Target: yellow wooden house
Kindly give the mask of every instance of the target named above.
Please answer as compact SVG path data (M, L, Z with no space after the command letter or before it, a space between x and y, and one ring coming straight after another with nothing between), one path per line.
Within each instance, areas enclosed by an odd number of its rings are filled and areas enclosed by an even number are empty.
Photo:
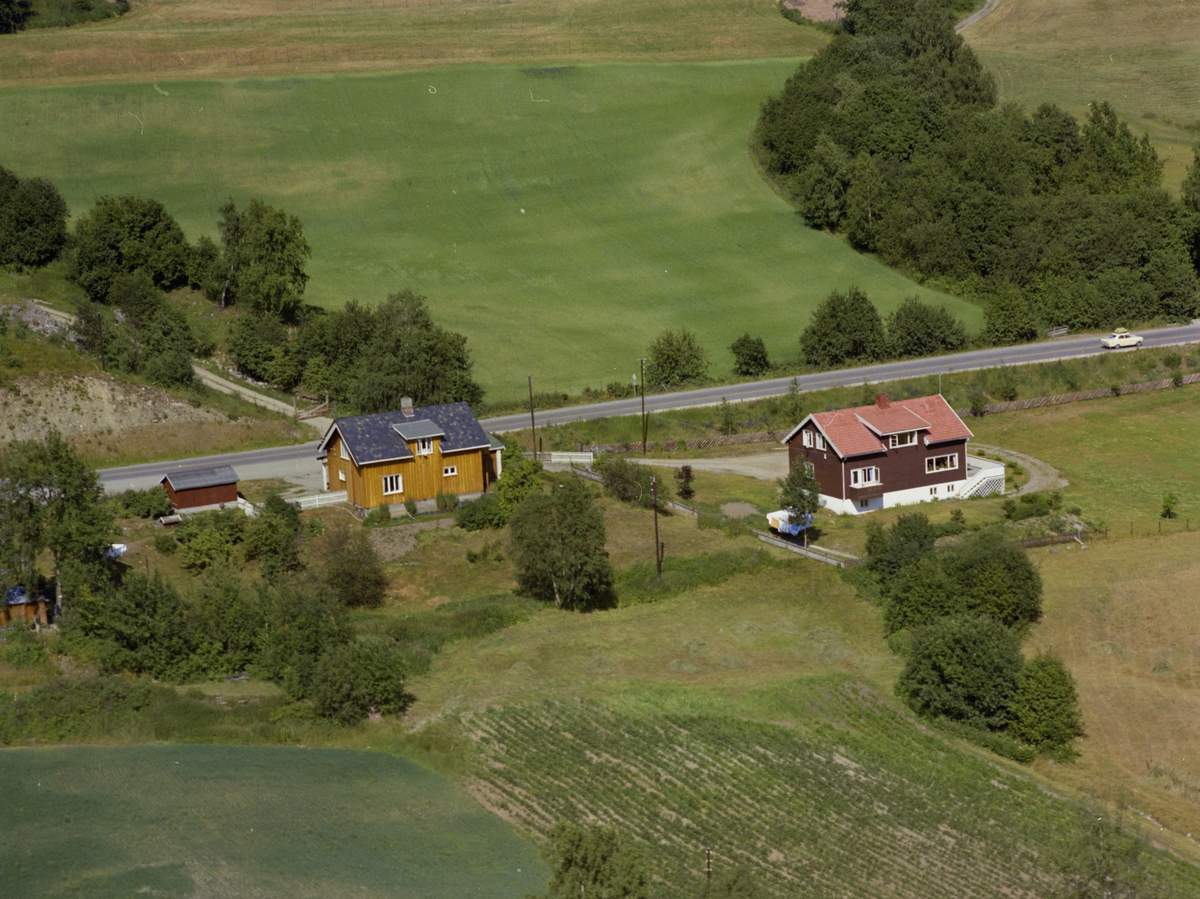
M414 408L406 398L400 411L335 419L321 442L319 460L323 463L325 488L334 492L346 490L348 502L363 508L434 499L439 493L462 495L483 492L501 473L501 445L485 433L465 402Z

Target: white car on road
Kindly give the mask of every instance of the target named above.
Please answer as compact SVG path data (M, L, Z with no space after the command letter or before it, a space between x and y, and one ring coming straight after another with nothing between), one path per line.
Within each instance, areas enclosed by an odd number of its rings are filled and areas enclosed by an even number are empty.
M1116 329L1113 333L1106 337L1102 338L1101 344L1105 348L1140 347L1143 342L1143 338L1124 329Z

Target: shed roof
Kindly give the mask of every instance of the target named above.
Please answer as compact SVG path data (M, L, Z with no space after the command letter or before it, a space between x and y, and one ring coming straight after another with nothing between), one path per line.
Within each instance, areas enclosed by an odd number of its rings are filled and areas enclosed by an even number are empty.
M442 436L441 447L443 454L490 447L489 439L465 402L459 402L415 408L411 419L399 411L393 411L335 419L319 446L319 452L325 453L335 433L340 433L344 443L357 466L413 457L406 441L425 436ZM433 433L418 433L430 426L434 427Z
M910 399L809 415L783 439L782 443L789 443L800 429L811 420L831 444L835 452L843 458L880 452L887 448L883 438L891 434L914 431L924 432L926 445L967 438L974 436L940 394Z
M232 466L226 465L183 469L171 472L160 479L160 484L168 481L175 491L219 486L238 482L239 478Z

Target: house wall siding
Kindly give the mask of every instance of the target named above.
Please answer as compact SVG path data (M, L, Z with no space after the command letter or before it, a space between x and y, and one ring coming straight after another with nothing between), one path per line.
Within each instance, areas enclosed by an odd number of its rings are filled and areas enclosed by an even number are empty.
M395 504L411 499L415 501L433 499L440 493L462 494L483 491L485 484L481 450L442 454L440 446L440 438L434 438L434 452L427 455L415 455L409 459L371 465L347 474L347 500L363 508L374 508L384 502ZM383 477L400 474L403 480L403 493L383 495ZM339 489L331 454L331 489ZM442 474L444 466L457 466L457 474L447 477Z
M237 504L237 487L236 483L177 491L172 488L169 480L163 483L173 506L177 509L186 509L195 507L228 503Z

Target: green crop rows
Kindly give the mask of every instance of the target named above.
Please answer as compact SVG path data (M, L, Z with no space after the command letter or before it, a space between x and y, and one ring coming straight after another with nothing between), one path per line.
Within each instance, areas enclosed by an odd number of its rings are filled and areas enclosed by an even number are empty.
M489 802L537 833L559 820L599 821L623 827L642 844L663 884L661 896L693 896L701 883L705 846L714 850L714 870L747 863L772 896L909 897L925 899L1023 895L1048 875L1038 853L1060 840L1073 813L1067 803L1048 796L1028 779L951 748L853 680L829 679L792 685L775 702L791 703L803 726L756 723L735 717L624 714L592 703L552 703L490 711L472 719L483 757L480 776Z

